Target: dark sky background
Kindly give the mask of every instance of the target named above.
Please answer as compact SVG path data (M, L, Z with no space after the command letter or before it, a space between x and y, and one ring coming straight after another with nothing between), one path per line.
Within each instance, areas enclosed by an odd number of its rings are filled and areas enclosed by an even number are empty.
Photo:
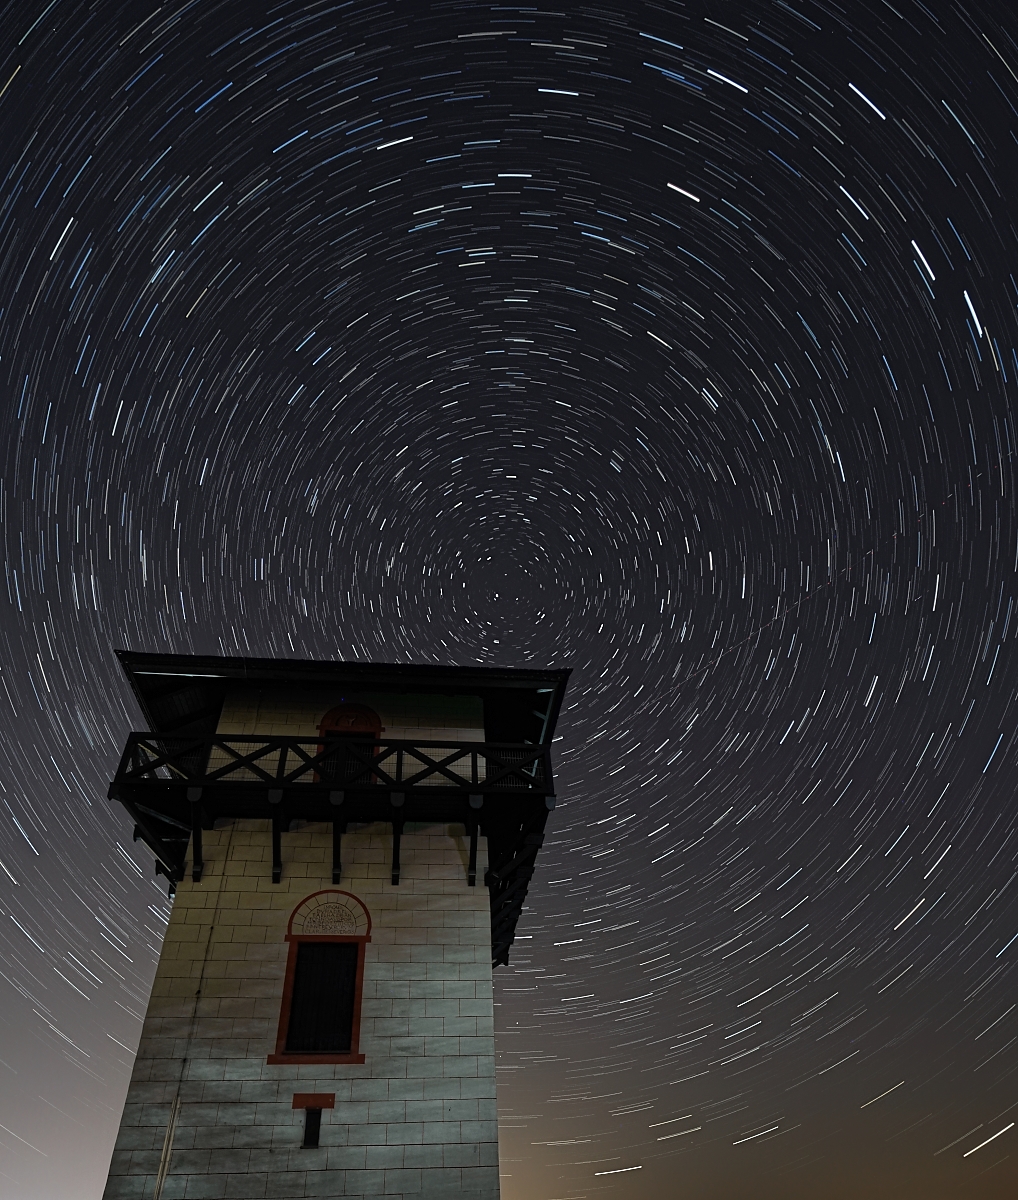
M1018 759L1016 449L1018 242L1010 193L1018 177L1018 23L1006 4L890 0L491 6L475 3L29 2L4 8L0 79L0 500L3 528L0 862L0 1194L27 1199L100 1196L169 903L121 810L104 797L125 733L140 724L113 649L576 668L557 743L560 797L510 965L496 975L504 1200L1014 1197L1018 1192L1018 848L1012 781Z

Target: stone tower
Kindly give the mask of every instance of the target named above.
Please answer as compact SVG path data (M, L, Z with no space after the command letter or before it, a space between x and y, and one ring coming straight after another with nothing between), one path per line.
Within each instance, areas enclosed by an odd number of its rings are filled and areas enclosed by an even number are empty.
M107 1184L106 1200L175 1200L186 1197L364 1197L496 1200L499 1196L491 966L506 962L554 794L549 747L569 672L120 654L152 732L131 734L109 794L123 804L175 895Z

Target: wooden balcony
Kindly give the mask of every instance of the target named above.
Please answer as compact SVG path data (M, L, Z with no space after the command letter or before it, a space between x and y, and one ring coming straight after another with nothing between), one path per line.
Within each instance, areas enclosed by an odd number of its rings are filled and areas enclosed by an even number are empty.
M467 883L475 884L477 836L488 838L489 867L484 881L491 895L493 962L505 962L549 813L554 806L552 763L547 745L472 742L306 737L227 734L209 736L132 732L109 790L109 797L123 804L135 822L135 835L154 852L158 870L174 885L182 879L190 845L192 880L200 882L202 874L202 832L225 820L260 819L271 822L274 881L279 882L283 870L282 835L295 821L330 822L333 829L333 883L341 882L341 836L350 823L390 822L393 831L392 882L398 885L400 837L406 822L463 824L472 842Z

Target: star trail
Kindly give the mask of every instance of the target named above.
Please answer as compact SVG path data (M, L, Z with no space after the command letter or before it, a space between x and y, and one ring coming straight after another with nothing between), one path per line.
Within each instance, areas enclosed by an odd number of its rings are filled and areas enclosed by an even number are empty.
M1009 192L1018 177L1018 25L1004 4L908 0L511 5L393 0L305 3L18 0L4 9L0 85L0 378L3 387L0 794L0 1192L23 1197L100 1197L170 900L106 788L127 731L143 727L113 650L575 668L555 747L560 796L508 966L495 973L502 1187L505 1200L1013 1197L1018 1183L1018 828L1009 780L1018 762L1018 428L1018 239Z

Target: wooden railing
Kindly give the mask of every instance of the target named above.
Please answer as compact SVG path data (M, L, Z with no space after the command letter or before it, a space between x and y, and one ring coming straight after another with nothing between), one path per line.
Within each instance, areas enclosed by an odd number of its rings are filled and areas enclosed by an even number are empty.
M454 741L428 742L388 739L367 739L248 735L231 734L203 737L132 732L112 783L119 787L148 782L175 783L204 788L227 784L263 785L273 789L310 785L336 790L399 791L440 788L479 794L518 792L549 796L553 792L550 756L546 746Z

